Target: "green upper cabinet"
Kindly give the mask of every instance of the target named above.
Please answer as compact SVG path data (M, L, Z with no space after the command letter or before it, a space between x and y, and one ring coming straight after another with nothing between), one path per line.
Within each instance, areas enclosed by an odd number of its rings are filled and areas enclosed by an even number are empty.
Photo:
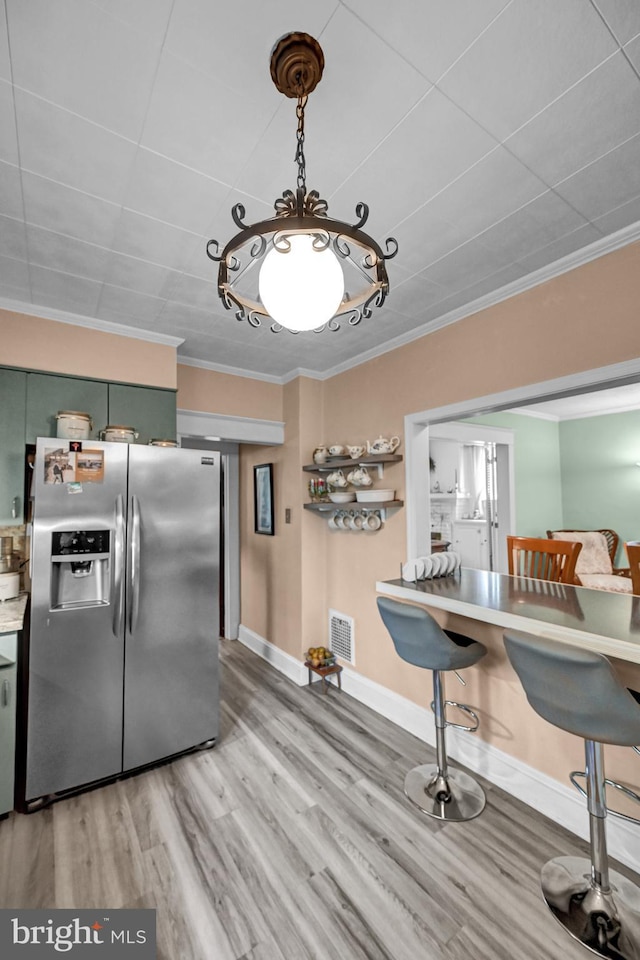
M109 424L131 426L139 433L138 443L146 444L153 439L176 439L176 391L153 387L135 386L0 367L0 525L22 524L24 514L25 444L34 444L37 437L57 437L57 412L66 410L88 413L93 421L91 439L98 439L101 430Z
M109 387L109 424L133 427L139 435L137 443L145 444L154 439L176 439L176 391L156 388L132 386L112 383Z
M63 409L87 413L91 416L93 422L91 438L97 439L99 431L108 424L108 384L104 382L36 373L29 373L27 383L26 443L35 443L37 436L56 437L57 433L56 414Z
M25 409L27 374L18 370L0 369L0 525L22 524L23 518L24 473L25 467Z

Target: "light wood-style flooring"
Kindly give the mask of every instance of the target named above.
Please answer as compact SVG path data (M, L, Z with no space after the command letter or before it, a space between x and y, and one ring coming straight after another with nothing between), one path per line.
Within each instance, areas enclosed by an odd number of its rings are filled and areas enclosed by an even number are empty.
M156 907L159 959L168 960L456 960L586 960L591 954L565 934L542 903L538 879L540 867L550 856L586 852L585 844L488 783L488 805L478 820L444 826L420 813L403 795L405 771L434 757L431 748L336 689L324 696L318 686L298 688L237 642L221 641L222 736L216 748L187 756L170 764L66 800L29 816L14 814L0 825L0 907Z

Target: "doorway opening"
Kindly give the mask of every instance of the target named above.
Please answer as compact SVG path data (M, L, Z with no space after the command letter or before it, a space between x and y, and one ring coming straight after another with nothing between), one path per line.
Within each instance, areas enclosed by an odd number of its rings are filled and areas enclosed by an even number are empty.
M240 612L239 537L238 443L198 437L181 436L181 446L186 448L218 451L220 455L220 490L219 599L219 632L221 637L228 639L238 639Z
M462 566L501 572L508 572L506 536L515 529L514 505L513 452L514 435L510 430L459 423L444 423L429 427L428 447L429 478L427 519L431 541L444 540L461 558Z

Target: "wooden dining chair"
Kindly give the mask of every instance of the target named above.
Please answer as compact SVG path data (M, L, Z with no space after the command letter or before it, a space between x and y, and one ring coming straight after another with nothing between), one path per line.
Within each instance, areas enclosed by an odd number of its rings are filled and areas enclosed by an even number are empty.
M632 593L635 595L640 595L640 541L627 541L625 546L629 562L632 587Z
M578 556L582 548L582 544L576 541L569 541L511 536L507 536L509 575L527 577L570 584L575 584L575 567Z

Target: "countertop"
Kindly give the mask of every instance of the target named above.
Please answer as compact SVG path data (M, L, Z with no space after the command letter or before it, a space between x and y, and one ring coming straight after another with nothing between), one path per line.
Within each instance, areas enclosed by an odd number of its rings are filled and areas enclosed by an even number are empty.
M567 643L634 663L640 663L640 597L508 575L487 571L463 568L450 576L412 583L401 580L380 581L376 583L376 592L400 599L422 604L502 627L519 630L538 636Z
M18 598L4 601L0 601L0 634L7 633L11 633L22 630L23 626L25 610L28 598L28 593L22 593Z

